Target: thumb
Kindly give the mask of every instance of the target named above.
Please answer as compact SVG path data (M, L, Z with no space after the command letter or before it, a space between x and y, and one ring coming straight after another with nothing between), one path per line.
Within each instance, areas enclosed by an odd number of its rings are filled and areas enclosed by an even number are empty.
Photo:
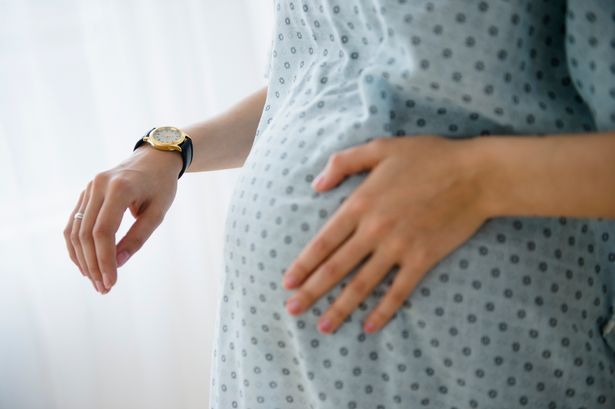
M129 258L139 250L151 235L156 228L160 225L164 218L164 211L152 208L149 208L140 215L117 245L116 253L117 263L118 267L122 266Z
M326 190L336 185L347 176L364 171L371 170L383 159L387 152L385 138L379 138L366 143L359 144L336 152L329 156L327 163L325 167L312 183L312 188Z

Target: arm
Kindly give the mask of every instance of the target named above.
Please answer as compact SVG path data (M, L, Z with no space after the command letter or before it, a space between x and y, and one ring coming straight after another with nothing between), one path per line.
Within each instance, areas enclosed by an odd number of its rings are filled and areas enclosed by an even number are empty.
M98 173L88 184L82 192L63 232L70 258L79 268L82 274L90 279L96 290L105 295L117 280L117 269L139 250L162 221L174 199L178 183L177 175L182 166L181 156L158 150L146 143L115 167ZM193 161L187 171L194 172L242 166L251 148L267 94L267 86L240 101L228 111L184 129L193 138ZM130 210L136 220L122 239L116 244L114 238L126 209ZM84 214L82 219L73 219L78 211Z
M489 217L514 215L579 216L615 217L615 132L529 137L509 135L460 139L430 135L380 138L335 152L321 171L323 183L312 186L320 193L336 188L347 176L370 170L365 178L285 270L282 283L285 289L297 291L285 302L287 311L294 316L304 313L355 266L370 258L319 319L318 330L322 333L334 333L347 317L387 274L391 265L399 267L385 295L365 318L362 328L367 333L373 333L384 327L422 280L438 263L474 235ZM602 330L605 334L610 330L608 325Z
M265 103L267 92L266 86L241 100L228 110L216 116L189 126L182 128L193 140L193 160L186 172L198 172L240 167L242 166L252 146L257 128Z
M481 137L476 139L476 155L470 160L475 160L478 167L482 169L481 186L488 212L491 216L520 215L559 216L615 218L615 132L597 132L580 134L562 134L539 137L506 136L502 137Z

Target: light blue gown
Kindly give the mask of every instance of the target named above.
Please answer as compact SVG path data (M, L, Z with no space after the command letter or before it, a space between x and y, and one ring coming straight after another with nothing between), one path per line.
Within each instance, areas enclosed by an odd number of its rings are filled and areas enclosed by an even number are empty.
M212 361L210 408L217 409L242 408L413 409L523 408L615 408L615 331L602 332L613 313L615 290L615 219L561 217L500 217L490 219L470 238L430 270L386 327L373 334L363 333L362 322L383 296L396 270L392 270L333 335L321 335L316 322L359 269L354 270L301 316L292 317L283 303L294 292L282 288L282 273L366 176L366 172L350 176L334 189L318 194L309 185L334 152L378 138L436 134L452 138L540 135L615 130L615 2L611 0L507 1L336 0L302 1L274 0L276 23L272 44L267 98L254 143L234 190L226 224L225 265Z

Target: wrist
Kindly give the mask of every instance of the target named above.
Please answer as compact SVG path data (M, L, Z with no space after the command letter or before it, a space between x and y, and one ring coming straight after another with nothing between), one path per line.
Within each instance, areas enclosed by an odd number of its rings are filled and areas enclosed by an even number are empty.
M138 139L134 146L133 151L147 144L156 150L164 152L167 156L172 155L176 152L180 155L182 165L178 173L178 180L190 165L193 157L193 150L192 139L181 129L174 126L161 126L152 128L143 137ZM146 147L144 152L149 152ZM157 157L161 158L160 153Z
M475 179L478 189L479 195L478 202L483 211L484 215L488 218L502 216L506 216L508 211L505 207L506 202L509 200L507 196L510 191L511 185L511 181L508 174L505 172L506 168L504 161L506 153L506 147L510 148L510 144L503 143L503 138L510 139L506 137L498 137L481 136L472 138L471 142L472 146L469 157L469 165L475 173Z
M181 154L177 151L164 151L155 148L148 143L145 143L133 151L133 155L141 158L145 161L150 161L156 164L156 167L160 168L166 173L170 173L176 175L180 172L183 166L183 162Z
M520 136L477 137L475 141L472 159L477 168L480 196L480 203L488 217L541 214L539 210L542 204L543 188L546 181L544 169L540 168L541 164L548 156L548 148L545 144L545 138L534 136Z

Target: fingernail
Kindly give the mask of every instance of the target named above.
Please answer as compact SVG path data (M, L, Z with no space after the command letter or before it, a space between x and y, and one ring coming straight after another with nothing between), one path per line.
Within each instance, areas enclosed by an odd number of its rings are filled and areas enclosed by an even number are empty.
M127 261L130 256L129 252L125 250L121 252L120 252L117 257L117 266L120 267Z
M291 299L287 304L287 306L289 310L291 313L295 313L299 312L300 308L300 304L298 300L296 299Z
M332 323L330 319L328 318L324 318L319 324L319 328L321 332L326 332L326 333L330 332L330 331L332 327Z
M96 279L95 284L96 288L98 292L103 293L105 289L102 282L97 280Z
M370 321L369 321L365 324L365 328L366 332L370 332L374 331L375 327L376 327L374 323Z
M324 176L322 175L318 175L318 177L314 180L313 185L313 187L317 188L324 184Z
M293 287L297 282L297 281L296 277L292 276L287 276L285 279L285 286L288 288Z
M107 290L110 290L112 286L112 279L110 274L104 273L103 274L103 281L104 285Z

